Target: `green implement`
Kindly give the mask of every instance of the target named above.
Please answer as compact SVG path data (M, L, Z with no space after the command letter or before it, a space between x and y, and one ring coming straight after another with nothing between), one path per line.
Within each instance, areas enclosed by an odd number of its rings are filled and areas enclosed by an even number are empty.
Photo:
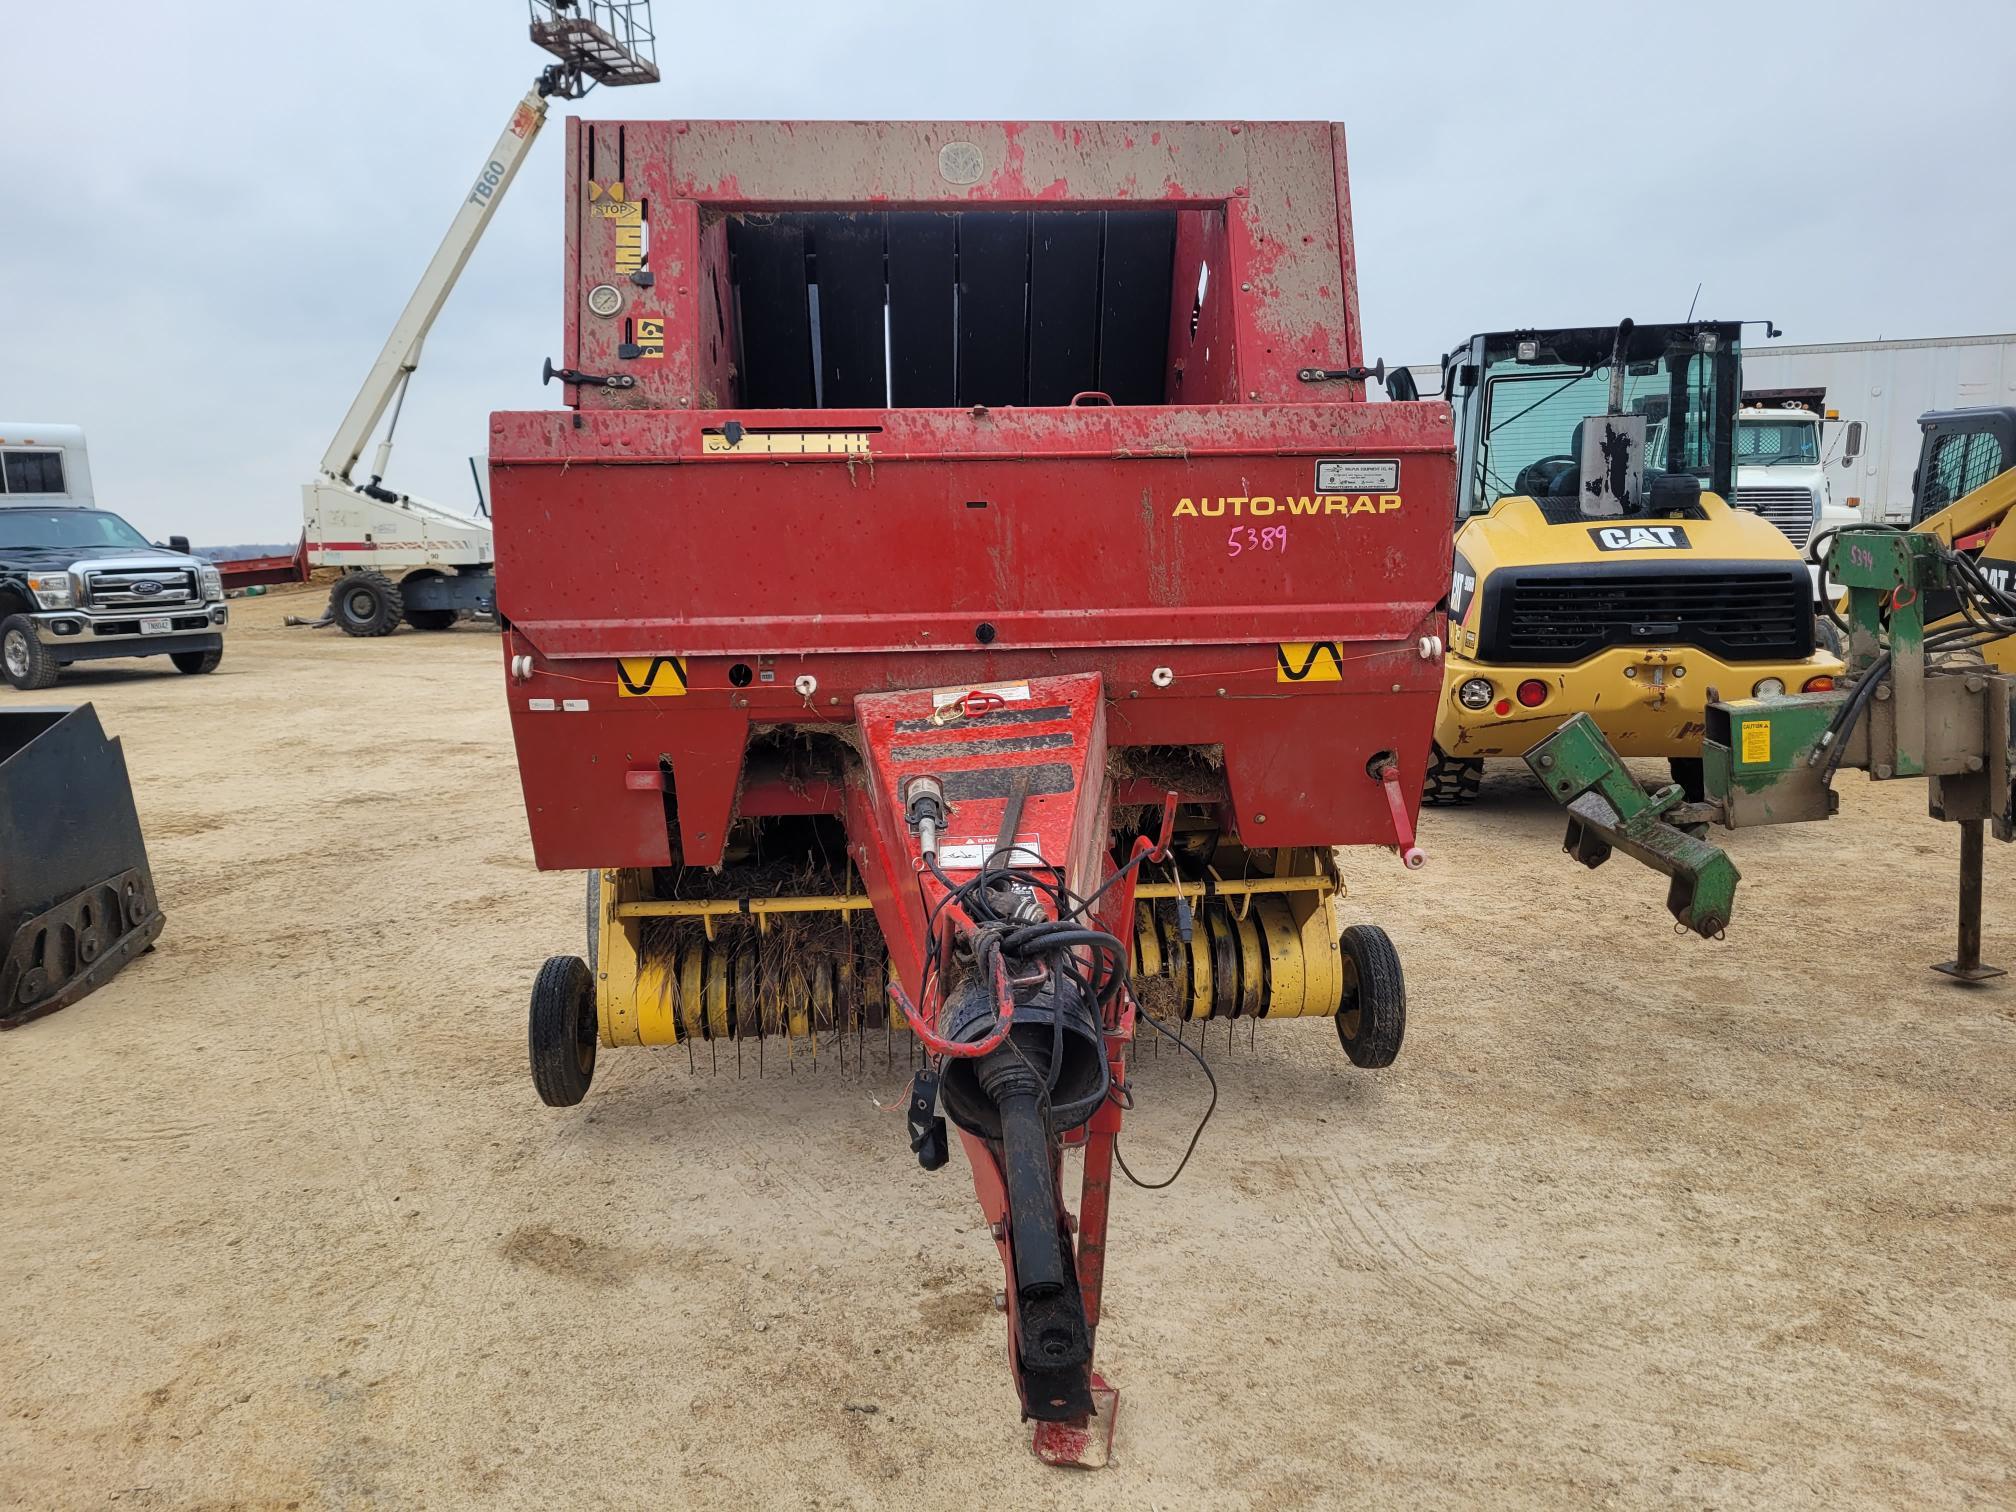
M1648 794L1631 775L1589 714L1578 714L1527 754L1525 762L1571 816L1563 849L1590 868L1602 865L1616 848L1671 877L1667 905L1680 925L1706 938L1718 935L1729 924L1739 872L1724 851L1701 837L1698 826L1679 827L1666 818L1685 803L1681 787L1672 784Z
M1738 871L1705 834L1710 823L1732 828L1830 819L1839 807L1833 783L1840 770L1864 770L1872 780L1923 778L1931 816L1962 826L1958 951L1937 969L1968 983L2004 974L1981 960L1983 839L1990 829L1999 840L2016 839L2016 678L1995 670L1981 649L2016 634L2016 599L1977 563L1932 535L1856 525L1835 533L1826 573L1846 588L1847 672L1839 687L1708 702L1702 751L1703 803L1686 804L1678 786L1645 792L1587 713L1575 716L1526 755L1527 765L1570 814L1565 849L1592 868L1620 849L1672 878L1667 905L1681 925L1706 938L1729 923ZM1940 625L1928 633L1928 604Z

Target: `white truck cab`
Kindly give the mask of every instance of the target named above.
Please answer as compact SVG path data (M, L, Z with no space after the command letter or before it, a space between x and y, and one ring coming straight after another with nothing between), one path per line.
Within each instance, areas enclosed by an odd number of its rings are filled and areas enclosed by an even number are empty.
M1815 534L1841 525L1860 523L1859 511L1834 502L1824 466L1821 442L1822 417L1811 408L1791 405L1741 408L1737 415L1734 505L1756 511L1772 521L1802 552ZM1837 596L1821 584L1819 567L1809 564L1816 598Z
M157 547L123 518L95 506L83 431L77 426L0 422L0 676L19 690L47 689L73 663L111 658L167 656L179 672L203 675L219 666L229 616L219 569L191 553L182 537L173 537L168 548Z
M27 422L0 422L0 505L44 505L90 508L95 504L83 430L80 426Z

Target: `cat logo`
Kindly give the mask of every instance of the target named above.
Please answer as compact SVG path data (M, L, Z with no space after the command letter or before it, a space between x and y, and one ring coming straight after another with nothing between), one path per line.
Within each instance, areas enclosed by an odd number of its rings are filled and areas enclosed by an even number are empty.
M1683 527L1670 525L1634 525L1591 528L1589 533L1598 549L1605 551L1666 550L1691 549L1691 544Z
M1300 683L1309 681L1324 682L1342 682L1342 662L1341 643L1328 641L1309 643L1281 643L1277 645L1276 682Z
M1454 558L1451 586L1448 602L1449 614L1452 620L1461 621L1477 589L1477 576L1474 568L1459 551Z
M686 661L673 655L646 658L622 658L617 663L618 698L680 697L688 692Z

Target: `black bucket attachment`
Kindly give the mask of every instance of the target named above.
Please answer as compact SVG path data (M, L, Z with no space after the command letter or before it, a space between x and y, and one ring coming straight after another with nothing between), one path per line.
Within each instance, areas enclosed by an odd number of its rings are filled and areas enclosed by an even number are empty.
M106 982L159 935L162 925L120 742L107 739L91 704L76 708L0 709L0 1029L7 1029L73 1003Z

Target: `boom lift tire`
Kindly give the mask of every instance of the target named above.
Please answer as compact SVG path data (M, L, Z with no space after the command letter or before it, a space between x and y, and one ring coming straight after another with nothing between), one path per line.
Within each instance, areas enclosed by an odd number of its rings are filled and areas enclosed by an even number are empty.
M425 631L444 631L452 628L457 620L456 610L448 609L409 609L404 610L404 620L413 629Z
M201 675L213 672L221 663L223 651L220 647L204 651L171 653L170 660L179 673L191 675Z
M1451 758L1437 745L1432 744L1424 782L1423 801L1429 805L1456 806L1474 802L1479 795L1483 770L1482 758Z
M592 1080L599 1040L593 977L586 963L576 956L550 956L540 970L532 990L529 1024L529 1054L534 1085L543 1103L562 1108L578 1104L585 1096Z
M0 667L11 686L26 691L44 690L56 683L61 666L41 642L35 623L25 615L12 615L0 621Z
M403 598L397 585L381 572L368 570L342 575L332 589L329 611L339 627L348 635L366 638L381 637L394 633L404 616Z
M1352 1063L1367 1070L1387 1067L1397 1058L1404 1036L1406 1012L1404 976L1397 952L1386 932L1376 925L1358 924L1345 928L1339 941L1350 970L1335 1023L1341 1044Z

